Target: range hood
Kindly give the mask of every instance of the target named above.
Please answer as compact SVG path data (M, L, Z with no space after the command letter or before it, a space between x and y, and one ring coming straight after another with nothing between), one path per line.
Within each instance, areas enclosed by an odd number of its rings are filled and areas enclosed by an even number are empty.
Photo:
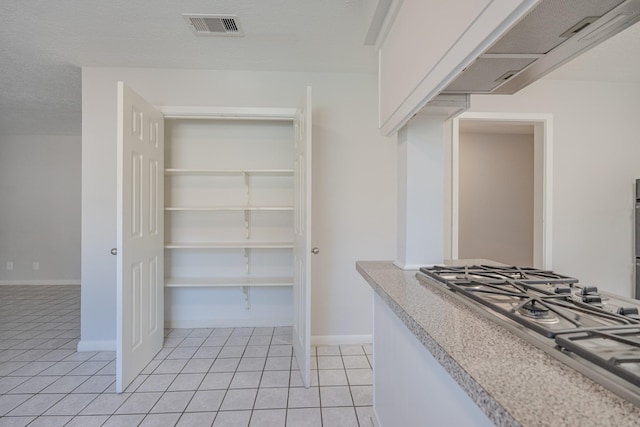
M640 0L541 0L534 8L506 32L481 55L461 72L441 93L451 94L488 93L499 94L512 94L545 75L566 62L621 31L640 20Z

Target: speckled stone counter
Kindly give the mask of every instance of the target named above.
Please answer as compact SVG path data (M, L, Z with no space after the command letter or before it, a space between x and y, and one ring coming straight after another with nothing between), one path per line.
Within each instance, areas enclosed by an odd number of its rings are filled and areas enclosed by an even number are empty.
M640 408L619 397L603 387L464 305L439 284L421 284L415 277L416 271L404 271L385 261L361 261L356 263L357 270L404 324L493 422L499 426L640 426Z

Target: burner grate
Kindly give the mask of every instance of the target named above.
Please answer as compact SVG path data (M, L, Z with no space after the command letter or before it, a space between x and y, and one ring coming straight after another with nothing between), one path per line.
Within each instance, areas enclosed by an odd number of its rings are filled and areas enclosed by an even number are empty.
M500 283L482 283L482 287L473 287L478 282L467 282L472 286L466 286L455 283L446 283L451 289L478 302L494 311L503 315L532 330L549 338L553 338L559 334L574 332L583 328L594 328L584 324L583 315L587 315L600 319L607 324L602 326L638 324L639 322L628 317L608 312L592 305L573 300L570 295L562 294L555 294L537 289L522 283L504 281ZM558 329L551 326L556 323L542 322L530 316L522 315L522 307L536 305L547 310L573 326ZM493 301L495 296L508 298L513 301L509 304L500 304Z
M444 284L453 290L522 325L548 338L553 338L559 334L575 332L583 329L640 324L636 319L607 311L596 305L576 300L571 292L559 292L558 285L570 287L579 280L553 272L525 267L499 267L479 265L481 266L444 267L440 266L420 268L422 273ZM547 316L537 316L526 307L536 306L547 312Z
M627 327L625 328L612 328L584 331L569 334L559 335L554 339L560 347L570 351L616 374L640 388L640 369L638 353L640 349L640 327Z
M427 286L445 286L452 291L453 296L474 309L486 315L498 324L635 404L640 405L640 307L637 300L599 292L596 286L581 286L576 279L547 271L524 267L498 267L482 265L450 267L441 266L421 268L416 277Z
M537 269L532 267L502 266L472 265L474 266L444 266L424 267L420 269L421 272L437 280L446 284L451 282L479 280L485 283L501 282L505 280L517 281L524 284L563 284L570 285L578 282L578 279L567 276L561 275L552 271Z

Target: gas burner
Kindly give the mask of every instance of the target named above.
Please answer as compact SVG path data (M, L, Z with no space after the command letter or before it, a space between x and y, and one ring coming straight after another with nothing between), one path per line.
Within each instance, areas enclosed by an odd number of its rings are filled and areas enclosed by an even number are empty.
M551 324L558 323L559 321L558 317L552 314L552 312L547 308L539 304L536 304L535 301L529 301L516 310L523 316L538 322L543 323Z
M484 285L480 282L476 281L464 281L459 284L462 288L474 290L480 289Z
M581 285L576 279L549 271L533 269L529 267L503 266L475 266L423 267L417 276L432 279L423 281L431 286L439 282L454 292L454 297L487 314L494 320L527 341L576 369L640 407L640 301L602 292L597 287Z

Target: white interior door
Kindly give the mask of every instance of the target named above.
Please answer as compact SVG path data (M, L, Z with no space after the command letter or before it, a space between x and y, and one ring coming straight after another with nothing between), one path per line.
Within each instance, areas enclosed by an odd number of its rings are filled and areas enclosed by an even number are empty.
M162 115L143 99L121 82L118 82L118 135L117 280L117 326L116 391L121 393L162 347L164 334L163 241L164 123Z
M312 140L311 101L311 87L307 87L305 96L296 113L296 117L294 121L295 134L294 163L294 248L293 252L294 262L293 307L293 335L292 339L294 351L305 387L310 387L310 310L311 288L310 272L311 264L310 260L311 250L311 162L312 158L311 145Z

